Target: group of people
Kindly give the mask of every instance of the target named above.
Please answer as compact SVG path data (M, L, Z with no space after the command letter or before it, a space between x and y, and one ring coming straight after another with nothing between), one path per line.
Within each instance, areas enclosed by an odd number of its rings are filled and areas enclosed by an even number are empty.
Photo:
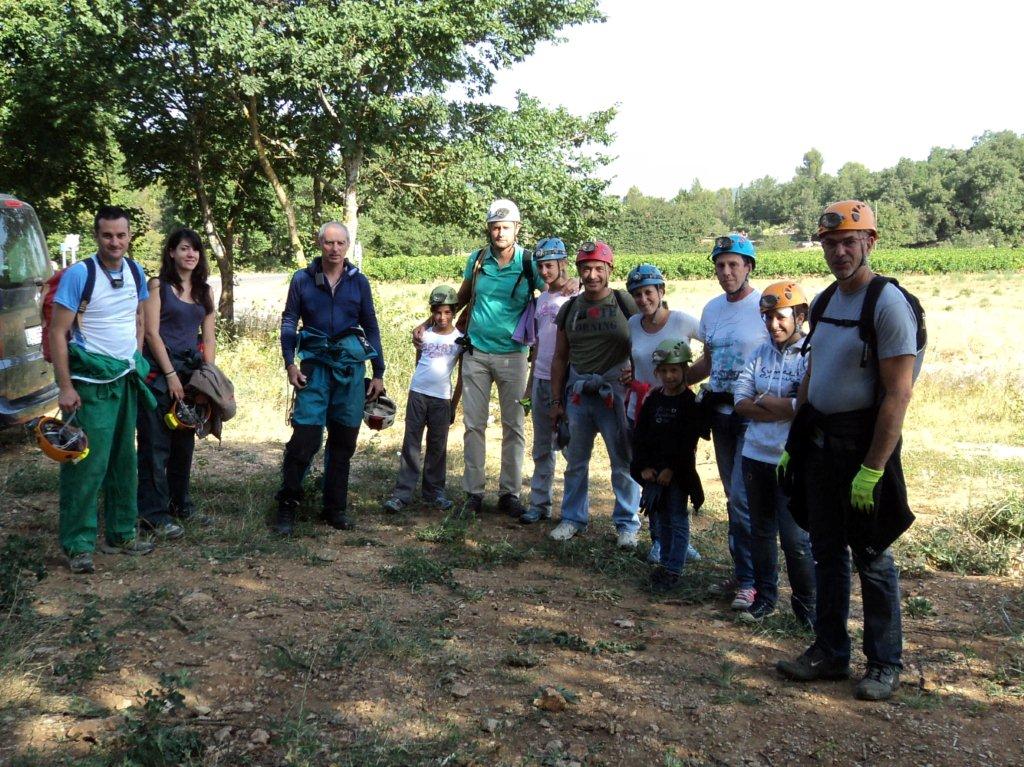
M902 644L899 587L889 545L911 520L899 458L901 428L920 361L916 317L903 291L873 273L867 260L878 236L873 213L862 201L836 202L820 216L819 236L836 285L812 303L797 283L782 280L759 292L749 282L757 263L754 245L740 232L717 238L710 258L723 293L706 304L699 319L667 306L663 273L649 263L629 271L624 292L610 287L615 254L605 241L586 242L576 251L574 276L563 240L546 237L529 253L517 242L522 220L514 202L497 199L486 212L487 245L469 255L459 288L440 285L429 292L429 317L413 330L416 361L405 410L405 431L397 482L382 508L396 514L412 503L418 484L423 502L468 520L483 512L485 488L485 437L492 392L496 387L502 433L497 509L529 525L551 517L556 455L566 458L560 518L548 535L566 542L588 529L589 463L599 433L610 458L617 544L636 549L642 512L650 518L652 590L670 590L699 553L690 544L689 514L705 501L695 459L698 439L711 437L727 504L733 578L720 589L747 620L759 621L774 612L778 598L777 539L781 538L796 617L815 630L815 641L801 657L777 664L782 675L799 680L848 677L851 550L863 587L867 668L856 695L873 701L889 697L898 685ZM173 234L164 250L161 274L147 283L125 257L131 237L127 212L105 207L95 218L99 279L86 306L80 300L85 268L74 266L62 278L50 335L62 411L76 412L95 452L87 461L61 466L61 542L74 572L93 572L97 493L106 495L106 551L147 554L153 544L137 537L136 517L165 539L182 535L179 519L195 513L187 489L194 435L174 430L159 413L183 398L182 373L214 361L213 308L201 242L189 229ZM361 423L374 408L390 420L395 408L384 395L384 356L369 280L346 257L350 236L344 224L329 221L317 234L321 255L292 277L281 325L281 349L287 377L295 393L273 528L282 535L292 534L305 476L327 430L321 518L337 530L352 527L347 500L350 465ZM464 425L463 501L457 506L446 491L447 435L461 397ZM526 417L532 415L534 468L527 505L521 501ZM869 299L871 336L865 341L862 308ZM160 402L158 409L136 408L136 397ZM139 290L122 290L129 267ZM690 341L702 343L702 354L694 361ZM809 318L814 344L803 335Z

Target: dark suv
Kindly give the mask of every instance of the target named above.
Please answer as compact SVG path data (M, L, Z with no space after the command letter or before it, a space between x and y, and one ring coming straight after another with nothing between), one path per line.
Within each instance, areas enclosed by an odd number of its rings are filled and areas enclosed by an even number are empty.
M41 348L42 332L40 310L45 282L53 272L44 236L35 213L31 206L8 195L0 194L0 428L24 422L54 409L58 398L58 391L50 364L43 359Z

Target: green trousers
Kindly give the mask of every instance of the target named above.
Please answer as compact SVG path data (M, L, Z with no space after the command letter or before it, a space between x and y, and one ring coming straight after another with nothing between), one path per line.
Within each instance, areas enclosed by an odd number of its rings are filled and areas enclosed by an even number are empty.
M75 380L74 384L82 402L77 419L89 439L89 455L78 464L62 463L60 470L60 506L59 535L62 548L69 556L95 550L98 525L98 496L102 489L104 495L105 533L107 543L115 545L134 539L137 534L137 488L138 482L135 435L137 408L137 389L131 380L134 372L104 384L92 384Z

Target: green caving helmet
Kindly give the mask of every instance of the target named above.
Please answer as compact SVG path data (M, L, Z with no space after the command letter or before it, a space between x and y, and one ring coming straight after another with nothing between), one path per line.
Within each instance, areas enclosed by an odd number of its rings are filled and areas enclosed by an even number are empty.
M684 365L689 364L692 358L692 354L687 340L670 339L660 343L652 355L652 361L655 367L664 364L673 364Z
M429 302L430 307L433 308L444 305L456 306L458 304L457 293L455 289L447 285L441 285L434 288L430 293Z

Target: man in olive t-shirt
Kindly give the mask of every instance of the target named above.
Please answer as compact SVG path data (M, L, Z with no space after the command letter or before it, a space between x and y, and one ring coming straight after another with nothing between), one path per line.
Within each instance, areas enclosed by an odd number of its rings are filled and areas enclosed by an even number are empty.
M604 242L585 243L576 258L583 289L582 295L564 304L556 318L557 338L551 373L553 395L551 417L556 423L564 414L568 416L570 436L560 523L549 534L556 540L568 540L587 528L589 520L589 462L597 433L601 434L610 458L615 504L612 517L617 529L619 547L636 548L640 489L629 475L630 455L624 404L625 388L620 379L622 370L629 366L630 337L627 319L638 310L631 296L610 289L608 284L614 257L611 248Z

